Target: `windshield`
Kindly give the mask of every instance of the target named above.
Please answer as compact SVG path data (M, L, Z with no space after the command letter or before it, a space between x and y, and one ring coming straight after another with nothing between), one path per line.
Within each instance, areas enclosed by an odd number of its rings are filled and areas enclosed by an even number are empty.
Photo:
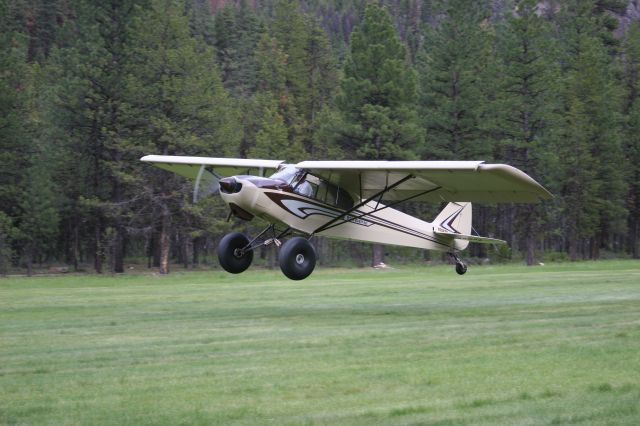
M272 179L276 179L279 180L284 181L290 185L296 176L301 170L292 165L289 165L278 171L269 177Z

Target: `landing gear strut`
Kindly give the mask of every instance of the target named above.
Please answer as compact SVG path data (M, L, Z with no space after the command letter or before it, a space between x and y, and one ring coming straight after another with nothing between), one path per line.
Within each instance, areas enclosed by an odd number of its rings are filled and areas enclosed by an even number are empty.
M457 273L457 274L462 275L466 273L467 271L467 266L460 258L456 253L449 253L450 256L454 259L455 263L455 269Z

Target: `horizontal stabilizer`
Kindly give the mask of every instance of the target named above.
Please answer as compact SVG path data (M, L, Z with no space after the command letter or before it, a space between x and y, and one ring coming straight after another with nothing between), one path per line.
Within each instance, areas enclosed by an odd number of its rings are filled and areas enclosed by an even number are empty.
M434 233L440 236L447 236L453 238L472 242L477 243L494 244L498 244L502 245L507 244L506 241L492 238L463 234L456 233L439 230L434 229Z

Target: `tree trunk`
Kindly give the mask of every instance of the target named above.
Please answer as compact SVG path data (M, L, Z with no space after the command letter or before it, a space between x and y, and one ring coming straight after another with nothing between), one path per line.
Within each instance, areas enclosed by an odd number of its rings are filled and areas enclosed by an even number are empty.
M116 232L113 250L113 271L116 273L124 273L124 255L125 257L124 249L124 245L125 240L124 235L125 232L122 226L116 225Z
M355 259L358 267L364 267L365 263L365 256L363 252L363 248L361 243L354 242L350 240L349 245L350 250L349 251L351 259Z
M122 212L118 211L114 219L114 230L115 234L113 238L112 256L113 256L112 262L113 272L116 273L124 273L125 241L125 230L122 224ZM120 182L114 175L110 177L113 189L113 198L117 204L122 204L122 192ZM115 114L112 109L111 122L111 126L115 126ZM118 152L115 159L117 163L120 161L122 156Z
M192 264L190 265L193 256L194 246L194 241L188 233L183 234L183 260L184 268L187 269L191 266L193 266Z
M525 232L524 240L526 248L526 265L531 266L537 264L536 257L536 239L538 228L536 221L541 213L536 214L536 209L534 205L529 205L524 207L523 208L523 213Z
M160 267L161 251L160 249L161 245L160 243L161 227L154 227L151 243L152 267Z
M640 246L639 242L638 231L640 227L637 219L632 217L630 228L629 239L630 252L631 252L634 259L640 258Z
M373 244L372 247L372 266L375 267L379 265L384 263L384 246L379 244Z
M600 256L600 248L602 244L603 238L602 234L601 232L597 232L595 236L591 239L592 244L591 249L591 256L590 256L592 260L599 260Z
M27 274L30 278L33 274L33 250L31 247L27 247Z
M74 272L78 272L79 254L79 229L77 225L74 227L73 234L73 262Z
M160 259L159 274L169 274L169 265L170 243L170 216L168 211L163 211L162 216L162 223L161 227L159 240L160 246Z
M578 252L578 240L575 236L571 236L569 239L569 257L572 262L576 261L577 260Z
M528 266L532 266L536 264L536 258L535 254L536 242L535 234L533 232L529 232L526 239L526 245L527 251L526 258L526 262Z
M202 237L198 237L193 240L192 260L192 264L194 267L198 265L199 265L199 258L200 250L202 242Z
M102 273L103 264L102 239L101 221L99 220L95 227L95 245L94 268L97 273Z

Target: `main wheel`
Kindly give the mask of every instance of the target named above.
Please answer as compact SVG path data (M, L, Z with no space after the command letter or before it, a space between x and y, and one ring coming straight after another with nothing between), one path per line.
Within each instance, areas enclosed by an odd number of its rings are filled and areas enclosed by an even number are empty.
M285 242L280 249L279 256L280 267L285 276L293 280L301 280L309 276L315 267L316 261L316 255L315 250L308 240L302 237L293 237Z
M465 263L461 262L457 262L455 268L456 272L460 275L462 275L466 273L467 271L467 266Z
M243 272L251 265L253 257L253 250L249 250L242 252L242 249L249 244L249 239L243 234L238 232L234 232L226 235L222 238L218 246L218 255L219 263L225 271L235 274Z

